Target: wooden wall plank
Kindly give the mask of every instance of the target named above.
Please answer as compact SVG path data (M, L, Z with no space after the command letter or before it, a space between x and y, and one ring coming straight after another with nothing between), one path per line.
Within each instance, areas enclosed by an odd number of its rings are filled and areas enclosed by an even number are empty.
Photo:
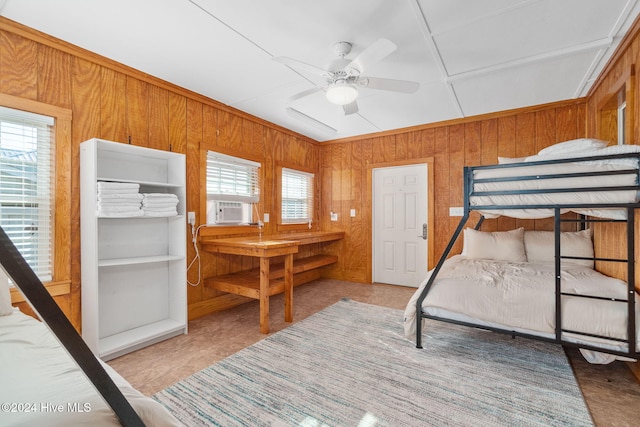
M489 119L481 121L481 131L480 140L478 144L479 151L478 155L480 160L480 164L484 165L497 163L498 151L498 119Z
M126 97L127 137L127 142L138 146L149 147L149 106L148 102L149 90L149 85L145 82L127 75L126 80L126 88L127 92Z
M187 136L187 100L185 96L170 92L169 95L169 143L172 151L180 153L186 154Z
M0 92L11 95L31 100L38 100L38 44L8 31L0 31L0 69L2 73L0 80Z
M200 188L202 183L201 172L202 161L201 160L201 149L206 149L202 146L203 136L203 108L202 104L196 101L187 100L186 105L186 136L187 140L186 149L186 160L188 165L186 178L187 194L186 200L187 210L195 212L201 223L205 223L206 208L200 204L203 200L202 192L195 190ZM187 299L188 304L191 305L203 300L204 285L196 286L188 286ZM203 277L216 272L211 272L212 263L210 254L202 252L201 254L200 265ZM195 269L188 271L188 280L192 283L196 283L198 279L197 266ZM187 245L187 256L188 260L192 260L195 256L195 250L192 245Z
M101 128L99 136L104 139L124 143L128 141L128 136L126 124L127 121L126 116L126 75L106 68L101 68L100 91L100 120Z
M517 136L516 129L518 116L514 115L513 116L501 117L497 119L497 156L502 157L513 158L518 157L516 147ZM516 228L516 220L512 218L502 216L496 220L495 230L508 230Z
M149 112L149 126L148 147L156 149L169 151L169 97L166 89L155 86L149 86L149 96L148 100L149 104L148 108Z
M69 55L58 50L45 46L39 46L38 51L38 76L37 80L38 84L38 101L64 108L71 108L71 80L70 76L71 60Z

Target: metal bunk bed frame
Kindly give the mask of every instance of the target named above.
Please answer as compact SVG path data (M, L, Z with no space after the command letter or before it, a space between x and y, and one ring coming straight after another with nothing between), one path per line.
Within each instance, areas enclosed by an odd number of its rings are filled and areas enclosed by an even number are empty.
M537 194L580 192L631 190L640 192L640 153L619 154L506 164L464 167L464 213L455 231L416 302L416 348L422 348L422 320L426 318L522 337L639 359L640 353L636 347L635 282L635 209L640 208L640 202L597 204L538 204L516 205L471 205L471 198L475 196ZM512 209L554 209L555 253L555 337L553 338L515 331L505 328L498 328L426 314L422 309L422 304L442 267L469 219L471 211L511 210ZM561 244L560 235L562 222L577 222L583 230L587 223L608 222L626 222L626 235L627 257L623 259L594 257L593 261L622 262L627 263L627 299L613 299L606 297L583 295L561 292L561 259L593 259L579 257L561 256ZM561 302L563 296L599 299L627 304L627 340L564 329L562 323ZM629 174L635 174L635 185L625 186L516 190L481 192L473 190L475 183L524 181ZM543 174L501 178L474 179L474 171L484 169L516 168L543 165L575 163L589 161L622 159L635 159L638 166L632 169L592 172ZM587 218L582 215L574 219L561 219L561 210L588 208L616 208L626 210L626 219L617 219ZM577 343L563 339L564 332L625 343L628 351L620 351L593 345ZM474 229L478 230L484 221L482 214Z

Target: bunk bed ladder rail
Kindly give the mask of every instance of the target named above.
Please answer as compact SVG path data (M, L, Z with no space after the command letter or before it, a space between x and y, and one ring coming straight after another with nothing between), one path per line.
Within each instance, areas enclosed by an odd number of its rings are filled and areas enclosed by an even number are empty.
M562 336L563 332L600 338L626 343L627 347L627 352L617 352L633 358L638 358L639 353L636 345L635 278L635 206L626 206L626 220L606 219L594 219L586 220L582 217L579 221L583 229L586 222L626 222L626 242L627 250L626 259L602 258L597 257L593 260L627 263L627 299L615 299L596 296L567 293L562 292L561 285L561 259L566 257L561 256L561 222L575 222L575 220L561 219L560 208L554 208L555 260L555 311L556 315L555 336L555 341L560 344L564 343L575 345L564 341ZM589 298L627 303L627 339L620 339L570 330L562 328L562 317L561 304L563 296ZM584 348L598 350L598 347L578 345Z
M422 323L423 319L422 304L442 267L469 218L469 198L472 187L472 172L470 167L464 167L464 213L456 229L443 253L438 262L432 271L426 284L422 292L416 302L416 348L422 349ZM474 228L479 229L484 219L482 215Z

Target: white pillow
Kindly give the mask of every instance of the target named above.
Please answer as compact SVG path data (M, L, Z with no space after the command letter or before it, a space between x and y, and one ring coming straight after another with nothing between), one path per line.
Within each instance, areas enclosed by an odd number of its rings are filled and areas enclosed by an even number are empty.
M539 151L537 155L554 155L575 152L579 152L603 148L607 146L608 142L596 139L584 138L580 138L554 144Z
M488 259L493 260L520 262L527 261L524 243L524 227L513 230L500 232L483 232L468 228L464 229L464 243L463 254L470 258Z
M498 164L506 164L519 163L524 162L527 157L509 158L511 157L498 157Z
M524 243L526 251L526 255L529 262L550 262L554 261L555 255L555 250L554 246L555 238L553 231L525 231L524 236ZM591 229L575 232L562 232L560 236L561 240L561 256L574 256L592 258L594 257L594 252ZM563 259L564 262L582 265L592 268L594 267L594 260Z
M11 303L11 298L8 283L4 271L0 270L0 316L10 315L14 311Z

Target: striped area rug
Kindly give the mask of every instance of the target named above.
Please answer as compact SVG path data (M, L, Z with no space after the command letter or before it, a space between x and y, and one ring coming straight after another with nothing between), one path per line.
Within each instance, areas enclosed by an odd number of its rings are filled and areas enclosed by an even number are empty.
M403 336L402 311L347 300L343 300L183 380L153 396L187 426L316 426L584 426L593 424L566 356L560 346L432 321L427 326L422 351Z

